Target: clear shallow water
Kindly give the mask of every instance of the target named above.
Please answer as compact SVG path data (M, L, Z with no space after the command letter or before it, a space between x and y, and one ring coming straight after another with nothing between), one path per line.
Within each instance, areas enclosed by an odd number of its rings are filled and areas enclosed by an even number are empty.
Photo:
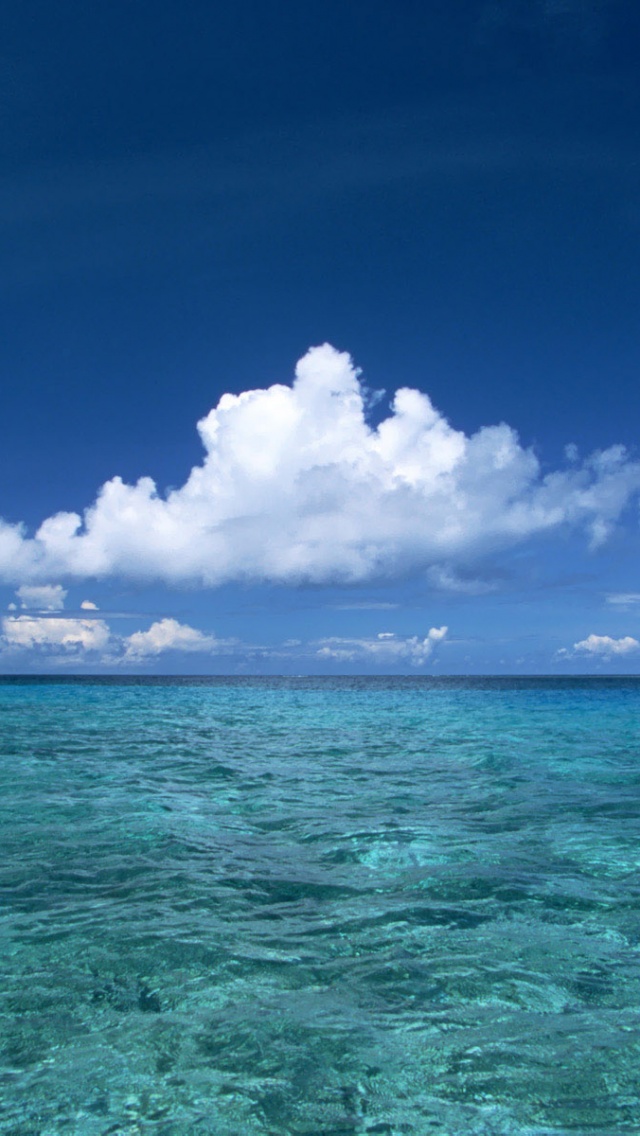
M150 1134L209 1136L463 1136L639 1133L640 1129L640 680L241 679L44 681L0 680L0 900L0 1133L17 1136Z

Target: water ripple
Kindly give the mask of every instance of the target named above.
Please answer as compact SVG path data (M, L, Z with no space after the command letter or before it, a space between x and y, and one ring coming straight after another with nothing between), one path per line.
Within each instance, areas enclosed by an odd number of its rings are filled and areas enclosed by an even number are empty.
M0 681L0 767L2 980L0 987L0 1132L12 1136L157 1134L161 1136L361 1136L371 1133L447 1136L609 1136L637 1132L640 1028L640 855L638 848L640 683L629 680L198 680Z

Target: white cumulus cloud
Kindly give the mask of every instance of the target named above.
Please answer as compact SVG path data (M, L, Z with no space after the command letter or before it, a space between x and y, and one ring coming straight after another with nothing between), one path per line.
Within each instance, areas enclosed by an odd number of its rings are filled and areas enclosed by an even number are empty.
M110 637L109 627L104 621L95 619L89 620L70 618L52 618L24 615L5 617L2 622L3 635L5 644L8 648L27 650L38 648L46 648L54 651L101 651L105 649Z
M83 600L80 605L81 609L94 611L98 610L98 605L91 601L87 600Z
M17 589L16 595L20 601L20 605L23 610L58 611L63 610L67 592L62 586L58 585L23 585Z
M154 623L145 631L138 631L123 639L124 654L123 661L134 661L156 656L169 650L185 652L205 652L215 650L218 642L215 637L209 636L188 625L180 623L172 618L165 618Z
M316 655L321 659L350 662L360 660L385 664L390 664L407 662L415 666L422 666L432 654L435 646L446 638L448 628L444 626L440 628L431 628L426 637L401 637L389 632L381 632L374 638L355 638L329 637L321 640Z
M470 437L452 427L424 393L406 386L396 391L390 414L375 429L366 422L368 399L350 357L326 344L310 350L297 365L294 386L277 385L224 396L198 426L206 454L181 487L162 495L149 476L130 486L117 477L107 482L83 516L62 512L46 519L31 539L22 527L0 522L0 579L35 583L57 575L79 578L118 576L212 585L236 579L287 582L361 581L444 564L453 581L452 565L484 552L569 525L584 529L593 545L602 542L632 496L640 490L640 464L630 461L623 447L613 446L563 470L544 474L533 451L522 447L514 430L505 424L484 427Z
M138 631L128 636L114 634L105 620L98 618L63 617L25 614L4 616L2 623L1 648L12 653L16 651L41 653L45 649L50 659L64 661L70 655L77 657L92 653L95 661L108 664L139 662L155 658L167 651L220 653L242 649L242 645L230 640L220 640L172 618L164 618L155 622L146 630Z
M606 635L598 635L592 633L585 639L574 644L574 651L597 657L606 657L627 655L635 652L640 649L640 642L631 636L627 636L616 639Z

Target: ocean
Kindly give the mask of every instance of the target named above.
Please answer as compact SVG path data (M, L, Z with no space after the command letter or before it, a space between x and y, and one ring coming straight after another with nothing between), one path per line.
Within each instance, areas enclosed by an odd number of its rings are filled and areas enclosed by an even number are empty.
M531 678L6 678L0 680L0 895L0 1133L12 1136L366 1136L608 1136L640 1132L640 678Z

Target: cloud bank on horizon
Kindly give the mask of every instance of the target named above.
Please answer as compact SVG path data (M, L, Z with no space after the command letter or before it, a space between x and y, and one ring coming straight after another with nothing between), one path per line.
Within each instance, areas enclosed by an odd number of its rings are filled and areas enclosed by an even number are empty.
M57 617L38 615L9 615L1 620L0 653L35 652L46 655L48 662L68 663L87 661L102 664L132 664L144 662L171 651L221 654L231 644L171 618L165 618L155 622L145 631L138 631L128 636L115 635L106 620L99 618Z
M40 608L37 614L10 614L0 619L0 659L20 655L43 660L49 665L90 664L128 667L153 663L168 653L235 656L239 659L258 656L264 658L301 658L327 661L381 663L422 667L447 637L448 627L431 628L424 638L381 632L372 638L325 638L305 643L301 640L289 640L273 648L258 647L233 639L223 639L168 617L155 621L145 630L138 630L127 636L116 634L105 619L97 616L87 618L58 614L64 606L64 593L59 607ZM58 585L47 588L35 587L29 591L56 595L64 590ZM83 609L97 611L96 605L85 600ZM24 586L15 595L24 593ZM10 604L11 612L17 605Z
M214 586L235 580L289 583L352 583L452 565L488 551L569 526L583 530L592 546L602 542L640 487L640 463L630 460L623 446L612 446L566 468L544 474L533 450L522 447L515 431L506 424L484 427L469 436L453 428L425 394L405 386L396 391L389 416L374 428L366 422L367 394L350 356L326 344L311 349L297 364L294 383L225 396L197 426L206 452L202 464L192 469L184 485L162 496L149 476L130 486L116 476L106 483L83 515L64 511L46 519L32 538L23 527L0 521L0 581L34 587L51 579L121 578Z

